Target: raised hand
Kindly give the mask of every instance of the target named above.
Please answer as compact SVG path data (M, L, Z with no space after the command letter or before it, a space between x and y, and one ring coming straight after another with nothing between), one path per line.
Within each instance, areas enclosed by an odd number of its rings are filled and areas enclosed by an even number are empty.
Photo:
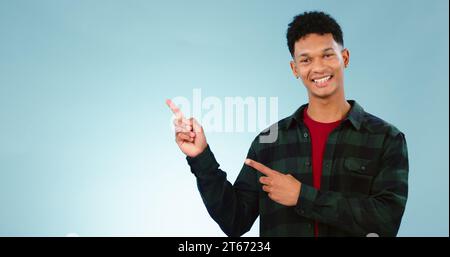
M250 159L246 159L245 164L255 169L265 175L260 177L259 181L263 185L262 190L268 193L269 198L278 203L287 206L293 206L297 205L298 199L300 194L301 186L301 182L296 179L290 174L284 174L270 168L260 163Z
M180 109L168 98L165 102L175 115L174 123L175 127L175 140L179 147L183 153L190 157L195 157L201 153L207 146L206 138L202 127L194 118L186 119Z

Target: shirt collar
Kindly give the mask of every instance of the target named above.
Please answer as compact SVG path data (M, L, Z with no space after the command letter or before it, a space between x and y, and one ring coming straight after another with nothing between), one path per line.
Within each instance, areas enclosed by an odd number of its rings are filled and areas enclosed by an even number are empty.
M358 130L359 130L363 121L364 115L364 109L354 100L348 100L348 102L351 106L351 108L348 114L343 120L342 122L349 122ZM289 120L287 124L289 128L293 123L297 122L299 124L303 124L303 116L304 110L308 105L309 104L305 104L301 106L289 117Z

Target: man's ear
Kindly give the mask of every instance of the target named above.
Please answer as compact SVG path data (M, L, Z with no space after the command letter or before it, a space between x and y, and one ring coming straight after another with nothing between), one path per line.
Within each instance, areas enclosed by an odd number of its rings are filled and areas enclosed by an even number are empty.
M299 74L298 74L296 69L296 65L294 61L295 60L291 60L290 62L290 66L294 76L297 78L299 78Z
M344 67L347 67L349 64L350 53L348 49L346 48L345 47L342 51L342 55L344 64Z

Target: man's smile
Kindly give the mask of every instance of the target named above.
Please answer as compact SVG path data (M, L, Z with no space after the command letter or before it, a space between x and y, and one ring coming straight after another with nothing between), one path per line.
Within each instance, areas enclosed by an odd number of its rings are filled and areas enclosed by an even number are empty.
M333 75L326 75L328 76L317 77L310 80L318 87L323 88L321 87L326 87L329 83L329 82L333 77Z

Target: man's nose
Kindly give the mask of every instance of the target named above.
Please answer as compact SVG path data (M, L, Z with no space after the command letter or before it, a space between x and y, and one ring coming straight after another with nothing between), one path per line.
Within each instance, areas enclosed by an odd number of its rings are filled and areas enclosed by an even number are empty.
M326 68L321 59L317 59L313 61L311 67L311 72L313 73L320 74L324 73Z

